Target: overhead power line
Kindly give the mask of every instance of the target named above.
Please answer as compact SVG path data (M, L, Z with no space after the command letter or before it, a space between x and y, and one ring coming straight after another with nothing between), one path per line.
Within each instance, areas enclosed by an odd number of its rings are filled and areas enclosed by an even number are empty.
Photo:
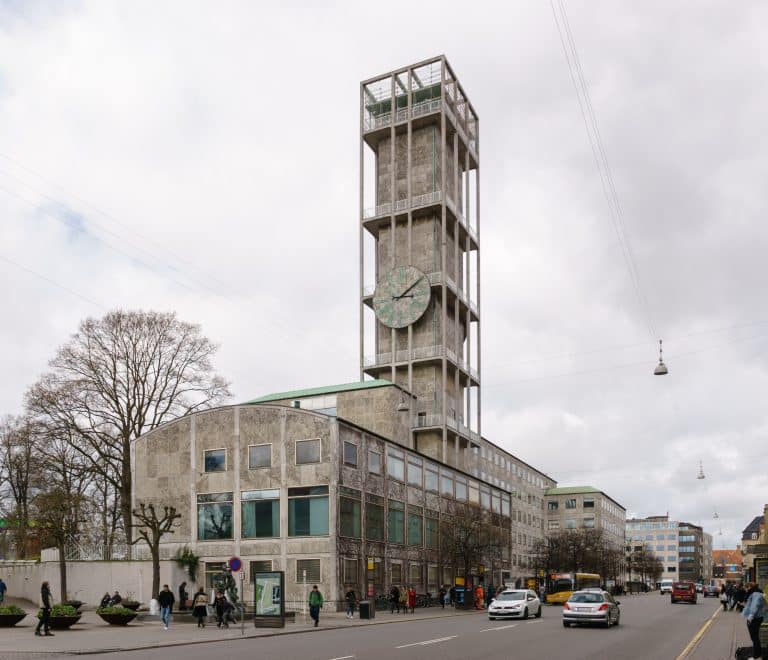
M591 100L565 6L563 0L549 0L568 67L571 80L575 90L580 111L583 119L594 160L598 170L604 195L608 204L610 216L632 284L652 340L657 340L659 335L644 294L624 218L622 207L620 203L606 151Z

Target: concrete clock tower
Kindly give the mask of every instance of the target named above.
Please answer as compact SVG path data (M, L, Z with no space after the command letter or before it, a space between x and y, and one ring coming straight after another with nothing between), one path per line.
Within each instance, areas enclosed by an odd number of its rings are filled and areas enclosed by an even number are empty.
M451 465L464 466L464 457L480 444L479 167L478 118L445 57L440 56L361 82L360 201L360 270L361 292L360 340L361 377L388 378L418 397L409 405L414 449Z

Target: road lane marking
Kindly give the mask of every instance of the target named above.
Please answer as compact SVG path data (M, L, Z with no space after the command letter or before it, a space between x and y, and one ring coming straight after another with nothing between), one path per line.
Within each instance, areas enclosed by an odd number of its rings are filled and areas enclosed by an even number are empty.
M456 638L457 635L433 639L415 643L412 643L395 647L396 649L400 649L405 648L416 646L424 646L450 640Z
M356 657L353 655L349 655L347 656L343 656L335 658L329 659L332 660L348 660Z
M681 654L675 660L684 660L701 639L714 620L722 610L720 607L715 612L705 623L702 627L684 649Z
M510 624L512 625L508 625L497 627L485 629L480 630L480 632L494 631L507 629L516 627L518 625L516 624Z

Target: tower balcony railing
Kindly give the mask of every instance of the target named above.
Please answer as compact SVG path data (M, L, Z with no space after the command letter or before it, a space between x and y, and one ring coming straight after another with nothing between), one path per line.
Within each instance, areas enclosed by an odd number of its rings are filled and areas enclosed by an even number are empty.
M443 416L440 414L417 414L415 422L415 427L423 427L442 426L443 422Z
M387 112L379 115L369 115L365 117L363 123L365 132L373 131L391 125L393 117L392 112ZM441 106L441 100L438 98L423 101L415 104L411 107L410 116L414 118L433 113L439 111ZM396 123L400 123L405 121L409 118L408 107L396 110L394 117Z
M445 357L460 367L466 372L471 373L468 361L462 357L459 357L456 352L452 348L448 348L441 345L435 345L431 346L412 348L411 350L405 349L398 350L394 352L384 352L373 355L366 355L362 358L364 367L370 367L382 365L388 365L393 363L393 357L395 363L399 363L403 362Z
M395 212L405 211L409 208L418 208L441 202L441 192L439 190L416 196L410 198L410 205L408 199L396 200L394 203L388 202L372 207L363 210L363 216L365 220L391 215L394 209Z

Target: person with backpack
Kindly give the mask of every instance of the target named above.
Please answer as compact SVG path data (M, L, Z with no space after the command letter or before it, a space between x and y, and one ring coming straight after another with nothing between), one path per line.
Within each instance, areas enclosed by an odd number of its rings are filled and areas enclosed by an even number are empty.
M208 602L208 598L202 587L196 593L193 600L193 614L197 619L198 628L204 628L206 619L208 614L207 610Z
M760 638L760 630L765 614L765 599L762 590L754 583L748 584L746 604L741 614L746 618L748 631L753 644L753 650L752 657L756 660L762 659L762 648Z
M323 605L323 596L319 591L317 585L313 585L312 590L309 595L309 603L310 615L314 622L314 627L318 627L319 621L319 612Z

